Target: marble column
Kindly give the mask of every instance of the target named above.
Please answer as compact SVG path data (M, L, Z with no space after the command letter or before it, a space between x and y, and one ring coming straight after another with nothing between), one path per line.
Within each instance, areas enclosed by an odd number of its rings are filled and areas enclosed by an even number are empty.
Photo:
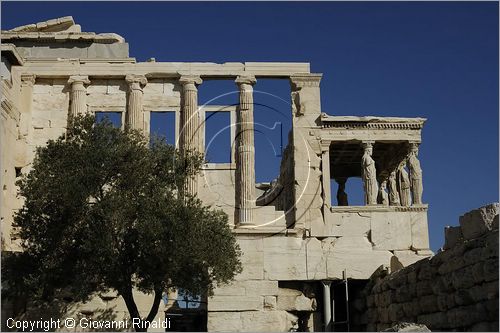
M364 153L362 159L362 168L361 172L364 185L365 199L365 205L377 205L378 184L377 182L375 162L372 157L373 149L373 141L365 141L363 143Z
M181 118L181 130L179 131L180 139L180 150L185 153L191 151L201 151L201 140L200 136L201 132L199 129L200 125L200 116L198 104L198 94L197 85L201 84L202 80L199 76L187 75L182 75L179 81L182 85ZM198 190L198 177L196 175L188 178L186 186L186 191L188 194L195 195Z
M412 197L413 204L418 204L416 205L422 204L422 194L423 190L422 177L422 170L418 158L418 143L414 142L410 142L410 150L408 160L408 165L410 173L410 178Z
M143 87L146 85L147 81L146 77L142 75L127 75L125 79L129 86L129 92L127 104L126 121L126 128L135 130L144 131L143 106Z
M238 144L237 155L237 162L238 176L236 183L239 188L236 192L238 196L239 222L240 225L250 225L254 224L253 211L255 204L255 157L254 134L253 105L253 85L257 82L254 76L239 76L235 81L238 86L240 91L239 100L237 132L236 135Z
M392 206L399 206L400 204L400 197L399 192L397 186L397 179L396 174L398 170L396 167L395 169L391 171L389 177L388 181L389 199L389 204Z
M330 161L330 146L331 142L329 141L325 142L321 141L322 161L322 175L323 197L323 205L329 206L332 204L331 199L331 184Z
M87 76L78 75L74 75L69 78L68 82L71 86L70 105L70 119L74 119L76 116L85 114L87 113L86 94L86 89L85 85L91 83Z

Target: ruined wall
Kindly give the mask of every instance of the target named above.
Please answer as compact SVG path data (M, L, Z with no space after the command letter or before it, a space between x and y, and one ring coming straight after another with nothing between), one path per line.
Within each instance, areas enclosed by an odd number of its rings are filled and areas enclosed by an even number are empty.
M370 331L383 330L399 322L412 322L426 325L430 330L489 331L498 331L499 326L498 279L499 262L498 255L498 231L499 205L498 202L470 212L460 218L460 227L448 227L445 231L446 240L442 251L431 258L421 260L390 275L373 277L364 290L356 296L354 304L358 313L354 315L353 322L359 323L358 329ZM393 270L397 269L398 262L393 263Z
M2 198L1 207L1 250L13 250L15 247L11 238L13 214L20 206L20 201L17 197L17 187L15 184L19 171L16 167L20 165L20 161L23 157L21 153L24 150L19 146L23 143L18 141L19 135L19 123L22 115L18 107L21 81L19 76L11 75L10 68L10 64L6 58L2 57L3 66L2 70L1 91L1 104L0 137L1 145L0 149L1 179Z

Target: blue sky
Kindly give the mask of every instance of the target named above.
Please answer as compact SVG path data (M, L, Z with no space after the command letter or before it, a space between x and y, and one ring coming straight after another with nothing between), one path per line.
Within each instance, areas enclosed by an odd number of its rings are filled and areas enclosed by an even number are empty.
M53 3L2 2L2 30L71 14L84 31L115 32L125 37L130 46L130 55L140 61L153 57L158 61L207 61L211 62L252 61L310 62L312 71L324 73L321 85L323 112L333 115L365 115L419 117L427 118L420 155L424 176L424 202L429 203L429 219L431 246L435 251L443 244L443 226L458 224L458 217L471 209L498 200L498 88L498 2L403 2L227 3L112 2L104 3L59 2ZM261 130L256 136L258 181L270 180L276 176L279 165L279 145L285 144L290 125L289 86L286 81L259 80L254 89L279 96L275 98L257 91L255 117ZM221 93L235 90L234 82L210 83L200 86L200 103L204 103ZM211 102L217 104L236 103L236 93ZM212 150L212 159L222 159L221 149ZM352 190L352 198L359 196L359 191Z

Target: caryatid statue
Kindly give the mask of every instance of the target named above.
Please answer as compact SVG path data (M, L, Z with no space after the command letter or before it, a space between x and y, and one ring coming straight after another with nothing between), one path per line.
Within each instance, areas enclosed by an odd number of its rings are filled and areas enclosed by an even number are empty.
M392 206L396 206L400 205L400 198L399 193L397 188L396 171L397 170L394 170L390 173L388 181L389 199L389 204Z
M408 164L410 175L413 204L422 204L422 194L423 190L422 177L422 170L420 166L420 163L417 157L418 155L418 143L410 143L410 150L408 158Z
M375 162L372 157L373 150L371 141L367 143L364 143L364 153L362 159L362 177L364 185L365 195L365 205L376 205L377 203L378 186L376 177L376 173Z
M389 199L388 194L386 191L387 184L387 180L383 180L381 183L378 193L377 203L387 206L389 205Z
M337 199L338 206L348 206L348 197L346 192L345 191L345 186L347 179L348 178L338 178L336 180L338 184Z
M405 168L406 163L406 159L405 159L399 164L398 171L398 183L399 187L400 201L402 206L410 206L410 182L409 178L408 173Z

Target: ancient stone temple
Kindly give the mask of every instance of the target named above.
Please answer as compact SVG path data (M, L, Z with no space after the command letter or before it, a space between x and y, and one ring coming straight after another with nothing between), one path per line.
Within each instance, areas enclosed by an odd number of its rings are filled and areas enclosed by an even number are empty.
M151 118L155 112L172 112L175 116L175 135L180 149L205 149L204 113L216 110L229 113L231 121L231 163L208 163L197 177L190 180L186 190L197 195L206 203L225 211L243 252L243 271L231 285L221 286L196 309L176 309L170 301L163 304L159 316L178 314L177 328L216 331L311 331L348 330L355 323L350 315L349 295L361 290L378 267L403 267L430 256L426 205L422 200L422 175L418 152L425 119L419 118L336 116L321 108L321 73L310 73L310 63L226 63L138 62L129 56L128 45L122 37L111 33L102 34L83 32L70 16L20 27L2 33L1 167L2 173L2 198L1 202L2 252L19 250L18 241L11 236L13 212L21 207L23 201L16 197L15 179L29 171L36 147L65 133L70 115L111 112L120 114L122 126L141 130L149 135ZM257 186L255 177L254 94L261 78L289 81L292 126L281 162L280 172L270 184ZM199 106L198 94L209 80L231 80L239 94L239 105ZM96 296L93 301L79 307L89 313L102 309L112 309L119 319L127 316L126 308L121 299L112 294ZM350 206L345 182L354 177L362 179L365 205ZM148 311L153 296L137 294L140 311ZM338 191L332 195L331 186L338 182Z

